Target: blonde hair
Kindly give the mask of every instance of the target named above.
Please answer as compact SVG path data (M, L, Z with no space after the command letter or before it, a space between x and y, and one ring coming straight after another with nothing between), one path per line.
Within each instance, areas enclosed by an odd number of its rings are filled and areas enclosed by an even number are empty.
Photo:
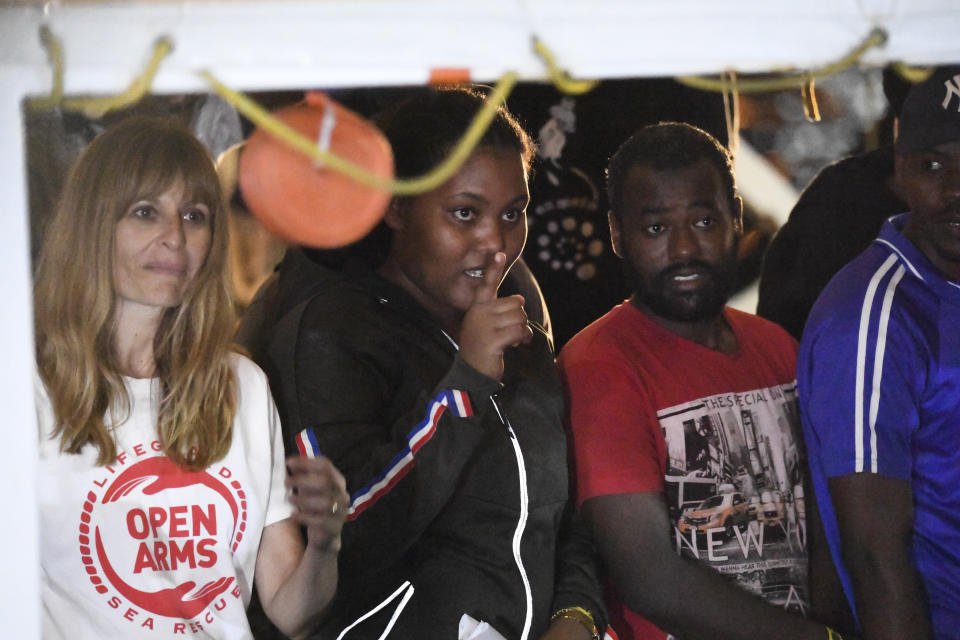
M89 444L99 448L98 465L110 464L118 454L113 430L130 415L130 399L112 346L117 312L114 271L115 231L118 220L135 201L157 197L175 185L182 184L187 197L207 205L212 215L210 251L179 306L165 310L154 339L154 355L160 387L157 430L164 453L178 466L199 470L224 457L230 448L233 420L237 405L236 379L228 361L234 321L225 270L228 247L226 209L210 153L185 128L164 119L137 117L113 126L91 143L71 171L43 243L34 284L36 355L38 369L52 404L55 423L52 437L59 438L62 452L77 453Z

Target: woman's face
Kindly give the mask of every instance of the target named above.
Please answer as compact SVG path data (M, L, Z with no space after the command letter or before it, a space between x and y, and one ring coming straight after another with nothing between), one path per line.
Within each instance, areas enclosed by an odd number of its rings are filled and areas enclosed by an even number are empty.
M387 261L380 269L382 275L401 286L423 305L445 328L455 329L461 317L473 304L476 291L483 281L484 272L492 263L496 252L506 253L506 271L520 255L526 239L526 208L530 198L521 153L514 151L485 148L476 151L450 180L436 189L391 206L385 219L394 233Z
M124 305L133 305L161 310L181 304L186 291L206 259L212 241L212 219L210 209L206 204L192 201L185 195L183 182L178 182L156 197L140 199L129 206L117 223L115 233L114 275L118 297Z

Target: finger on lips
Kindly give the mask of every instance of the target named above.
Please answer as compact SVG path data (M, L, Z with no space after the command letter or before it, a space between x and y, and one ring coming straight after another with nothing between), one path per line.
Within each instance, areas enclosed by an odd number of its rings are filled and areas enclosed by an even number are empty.
M497 252L492 258L490 264L487 265L484 271L483 281L478 290L475 299L475 303L489 302L496 299L499 286L504 274L506 259L505 253L501 252Z

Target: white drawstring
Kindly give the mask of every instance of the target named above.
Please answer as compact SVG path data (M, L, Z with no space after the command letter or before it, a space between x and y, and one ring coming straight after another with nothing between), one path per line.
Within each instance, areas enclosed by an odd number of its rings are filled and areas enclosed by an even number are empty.
M349 631L356 626L377 613L404 591L406 592L397 610L394 614L389 624L384 633L380 638L382 640L391 629L399 614L414 592L414 587L409 581L405 581L398 589L374 608L366 613L349 625L343 629L337 637L337 640L342 640Z
M389 634L396 622L399 616L414 592L414 587L410 585L397 608L394 612L388 624L381 635L378 640L384 640Z

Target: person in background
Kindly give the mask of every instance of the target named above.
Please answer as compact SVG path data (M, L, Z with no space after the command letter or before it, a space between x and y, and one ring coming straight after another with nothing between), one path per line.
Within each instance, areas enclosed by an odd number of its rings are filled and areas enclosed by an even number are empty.
M608 159L624 139L640 127L667 118L688 121L718 136L726 135L721 95L689 88L671 78L603 79L588 93L571 97L549 83L521 83L511 92L509 106L538 142L531 181L531 205L528 211L528 241L522 255L550 302L557 348L627 295L628 285L610 245L605 215L609 207L602 182Z
M633 295L569 340L558 360L567 395L578 504L593 534L610 580L607 602L612 626L622 640L666 638L821 639L840 635L799 616L808 609L806 540L808 528L803 488L806 474L796 406L795 341L774 323L725 307L734 276L743 205L736 193L730 155L711 135L686 123L663 123L639 129L611 158L608 171L609 221L612 244L632 283Z
M815 301L830 279L846 264L870 245L886 218L908 209L894 185L894 151L892 142L877 149L842 159L824 168L804 190L791 212L787 221L774 236L764 255L759 284L757 315L781 325L799 342L807 318ZM883 87L895 124L910 84L889 67L883 71Z
M283 460L280 424L264 375L253 363L230 349L234 324L226 280L227 226L221 191L209 152L187 131L163 119L131 118L108 129L90 144L70 173L55 217L46 233L35 280L36 382L39 451L38 488L44 638L152 638L201 633L210 638L250 638L245 609L255 582L267 613L288 636L303 637L322 617L335 593L340 532L348 503L343 478L326 458Z
M391 201L383 227L332 270L312 261L307 268L323 279L274 326L264 344L265 362L291 444L308 451L323 451L344 473L351 498L343 539L340 580L331 618L317 631L320 638L538 638L597 639L605 619L588 533L577 528L569 507L562 395L549 342L541 327L529 321L522 296L498 297L498 287L525 246L531 142L511 115L501 108L476 148L454 176L432 191ZM431 90L396 107L379 121L392 147L398 177L421 175L446 157L484 102L482 96L469 89ZM278 281L294 282L297 260L282 265Z
M903 105L895 148L894 180L910 211L887 220L874 244L839 272L817 300L804 331L798 367L801 412L813 481L832 555L864 638L957 638L960 628L960 449L955 445L960 435L960 335L957 320L960 316L960 67L939 68L929 80L912 88Z

